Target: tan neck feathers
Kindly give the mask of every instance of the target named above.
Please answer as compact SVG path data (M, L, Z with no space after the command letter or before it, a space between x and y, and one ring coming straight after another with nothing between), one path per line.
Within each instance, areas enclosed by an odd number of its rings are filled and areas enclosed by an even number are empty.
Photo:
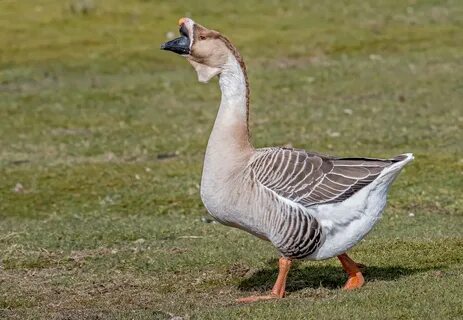
M236 48L225 36L219 34L219 38L226 46L231 52L234 56L238 62L242 70L244 76L246 88L246 125L248 133L248 135L250 134L249 129L249 113L250 93L250 89L245 62Z

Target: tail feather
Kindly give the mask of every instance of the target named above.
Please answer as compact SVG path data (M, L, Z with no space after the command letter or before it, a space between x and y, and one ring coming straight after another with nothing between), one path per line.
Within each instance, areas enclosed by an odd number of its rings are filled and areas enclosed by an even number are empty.
M414 159L414 157L412 153L406 153L395 157L391 159L394 163L388 167L384 169L379 178L384 179L389 176L396 177L403 167Z
M395 157L392 160L395 162L400 162L405 161L406 164L414 159L414 157L412 153L406 153Z

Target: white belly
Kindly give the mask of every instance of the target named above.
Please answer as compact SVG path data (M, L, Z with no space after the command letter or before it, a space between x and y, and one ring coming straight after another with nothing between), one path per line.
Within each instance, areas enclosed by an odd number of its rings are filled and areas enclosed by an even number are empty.
M340 203L320 205L315 208L310 208L310 213L317 217L322 225L326 237L323 245L308 259L319 260L330 258L344 253L362 240L379 220L386 205L387 195L389 187L400 171L400 168L392 168L393 170L388 170L382 174L374 181L348 199Z

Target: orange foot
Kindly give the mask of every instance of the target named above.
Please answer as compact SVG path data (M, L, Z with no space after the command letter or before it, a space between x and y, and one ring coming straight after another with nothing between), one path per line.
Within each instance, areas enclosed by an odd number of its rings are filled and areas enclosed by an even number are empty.
M270 294L270 295L257 296L253 296L237 299L236 301L240 303L251 303L260 301L264 301L273 299L277 299L281 298L279 296L274 294Z
M285 289L287 277L291 264L291 260L282 256L279 260L279 273L276 281L270 294L261 296L252 296L244 298L238 299L235 301L242 303L250 303L260 301L283 298L285 295Z
M355 275L350 275L346 283L343 288L345 290L350 290L357 289L363 286L364 282L364 278L361 272L356 272Z
M348 275L348 280L342 289L347 290L351 290L359 288L365 283L364 278L360 270L363 269L367 266L355 262L345 253L338 256L338 260L339 259L344 269Z

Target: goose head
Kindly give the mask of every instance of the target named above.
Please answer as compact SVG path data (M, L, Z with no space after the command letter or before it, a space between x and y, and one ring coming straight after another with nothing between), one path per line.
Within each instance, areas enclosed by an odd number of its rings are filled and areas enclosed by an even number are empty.
M178 23L179 27L180 37L167 42L161 45L161 49L171 51L185 57L196 70L199 82L207 82L215 76L220 74L223 70L233 49L229 41L218 32L207 28L198 24L191 19L187 18L181 18Z

